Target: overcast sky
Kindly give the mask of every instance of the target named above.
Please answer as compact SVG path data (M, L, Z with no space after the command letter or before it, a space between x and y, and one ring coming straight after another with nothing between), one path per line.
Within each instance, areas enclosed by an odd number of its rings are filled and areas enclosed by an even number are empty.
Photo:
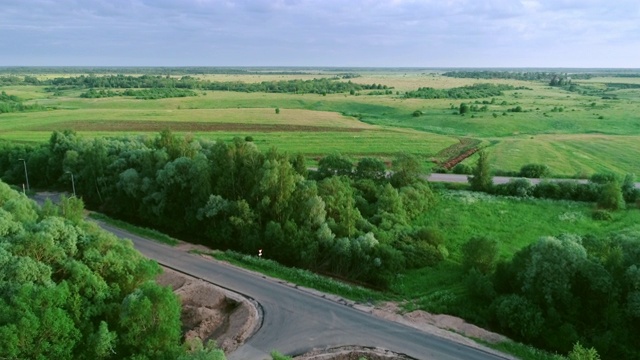
M343 66L366 67L625 67L640 68L640 0L281 0L0 0L0 66Z

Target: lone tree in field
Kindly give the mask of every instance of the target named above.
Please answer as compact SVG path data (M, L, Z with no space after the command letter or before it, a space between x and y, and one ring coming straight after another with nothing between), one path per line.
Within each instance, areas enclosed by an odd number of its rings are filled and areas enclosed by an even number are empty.
M488 155L485 151L480 151L478 160L475 167L473 168L472 175L468 177L468 181L470 185L472 190L477 191L483 191L488 192L493 186L493 180L490 171Z
M462 115L469 112L470 110L470 109L469 105L465 103L461 103L459 107L459 113Z

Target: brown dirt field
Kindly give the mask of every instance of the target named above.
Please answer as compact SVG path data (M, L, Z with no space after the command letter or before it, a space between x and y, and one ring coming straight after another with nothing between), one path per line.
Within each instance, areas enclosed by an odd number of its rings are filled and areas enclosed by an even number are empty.
M35 131L61 131L65 129L72 129L76 131L125 131L158 132L167 129L174 131L185 132L239 131L244 132L362 132L364 128L329 127L323 126L291 125L263 124L223 123L188 122L176 121L163 121L159 122L151 121L137 121L133 120L129 121L115 121L86 120L82 121L68 121L36 126L28 130Z

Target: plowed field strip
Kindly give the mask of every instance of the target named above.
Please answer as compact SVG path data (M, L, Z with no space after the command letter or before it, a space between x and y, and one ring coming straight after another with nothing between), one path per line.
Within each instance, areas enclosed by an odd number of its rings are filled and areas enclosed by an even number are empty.
M165 121L160 122L146 121L108 121L86 120L84 121L70 121L39 125L26 129L29 131L50 131L70 129L78 131L128 131L157 132L167 129L174 131L212 132L217 131L244 131L267 132L360 132L366 129L361 128L353 128L299 125L257 124L233 123L211 123L199 122Z

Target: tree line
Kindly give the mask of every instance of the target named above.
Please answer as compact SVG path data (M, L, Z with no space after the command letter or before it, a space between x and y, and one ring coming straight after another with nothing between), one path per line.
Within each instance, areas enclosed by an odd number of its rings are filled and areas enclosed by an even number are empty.
M340 81L344 79L349 79L357 77L353 74L342 74L327 78L317 78L309 80L302 80L298 79L249 83L238 81L216 81L204 80L188 75L177 77L145 74L140 76L126 75L121 74L98 76L92 74L39 80L32 76L0 76L0 85L20 85L24 84L46 86L46 90L52 92L68 89L148 89L169 88L199 90L250 92L291 93L311 93L320 94L347 93L365 90L386 90L391 88L381 84L359 84L349 81Z
M91 88L89 90L80 94L80 98L99 98L123 96L130 96L138 99L149 100L167 98L195 96L198 94L190 89L172 88L161 88L141 89L137 90L131 89L127 89L123 91L115 91L102 89L98 90Z
M536 81L547 81L555 77L564 76L568 75L565 73L542 71L496 71L482 70L480 71L472 70L470 71L451 71L443 73L443 76L458 78L492 79L506 79ZM572 73L571 76L576 79L589 79L593 77L593 74L589 73Z
M490 161L488 153L481 151L477 163L473 168L464 164L459 164L452 169L454 173L465 174L470 174L469 181L472 190L485 192L497 195L521 197L531 197L558 200L567 200L597 203L599 209L594 212L594 218L601 220L607 220L611 216L605 211L625 209L626 204L635 205L640 199L640 189L635 188L635 174L627 174L622 178L612 173L597 173L592 175L587 183L579 183L575 181L545 181L544 178L550 176L550 169L544 164L525 164L518 173L508 173L509 176L521 176L503 184L493 184L493 175L490 169ZM541 178L544 180L534 185L527 178Z
M503 91L517 89L510 85L482 83L484 84L477 84L446 89L438 89L427 87L418 88L417 90L405 92L403 96L407 98L436 99L464 99L485 98L503 95Z
M387 176L385 164L374 158L363 159L354 166L350 160L336 154L322 159L316 172L308 172L302 155L290 156L272 149L263 154L252 142L237 138L229 144L223 141L210 142L181 137L165 131L155 137L136 137L83 139L70 131L53 133L48 144L33 146L7 144L0 149L0 173L6 181L20 185L24 180L23 158L27 162L31 186L69 188L73 173L77 192L89 206L117 217L163 230L217 248L235 250L254 255L262 248L264 256L290 266L300 267L384 289L400 270L437 264L447 253L443 238L435 229L414 228L411 222L434 205L434 195L426 182L420 179L420 163L413 156L401 154L393 162L394 176Z

